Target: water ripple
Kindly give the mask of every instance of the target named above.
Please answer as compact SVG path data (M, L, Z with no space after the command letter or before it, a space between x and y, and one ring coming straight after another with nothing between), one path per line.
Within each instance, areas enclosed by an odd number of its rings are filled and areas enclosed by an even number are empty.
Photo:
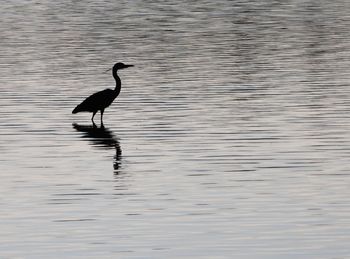
M170 1L105 1L3 2L1 10L0 97L1 111L0 122L1 228L0 257L37 257L126 258L170 258L174 257L209 258L348 258L349 202L348 173L350 142L349 106L350 94L348 69L350 64L349 3L343 0L310 2L293 1L193 1L177 3ZM71 115L72 108L90 94L115 85L112 76L105 72L116 60L134 64L133 70L120 71L123 87L120 96L104 115L105 127L90 125L90 114Z

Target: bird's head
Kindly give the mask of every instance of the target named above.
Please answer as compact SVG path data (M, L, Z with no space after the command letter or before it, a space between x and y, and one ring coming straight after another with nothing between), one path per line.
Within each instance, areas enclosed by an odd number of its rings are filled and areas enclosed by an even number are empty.
M113 66L113 71L123 69L130 67L133 67L133 65L127 65L123 63L119 62L117 63Z

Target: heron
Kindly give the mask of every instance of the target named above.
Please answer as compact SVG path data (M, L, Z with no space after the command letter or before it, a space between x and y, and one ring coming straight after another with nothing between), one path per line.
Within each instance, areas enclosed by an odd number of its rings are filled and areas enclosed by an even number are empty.
M119 70L124 69L129 67L133 67L133 65L127 65L121 62L117 62L112 69L112 74L116 82L115 90L110 89L106 89L95 93L86 98L83 102L76 106L72 112L74 114L81 112L92 112L93 114L91 120L94 125L94 117L99 110L101 114L101 125L103 125L103 115L105 108L111 105L116 98L119 94L121 90L121 80L117 73ZM109 68L106 72L110 70Z

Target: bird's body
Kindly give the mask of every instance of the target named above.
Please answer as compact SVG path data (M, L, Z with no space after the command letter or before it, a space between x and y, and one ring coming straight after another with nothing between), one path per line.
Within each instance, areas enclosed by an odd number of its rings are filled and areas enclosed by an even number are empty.
M111 104L118 95L118 92L115 91L110 89L105 89L105 90L98 92L95 93L88 97L80 104L73 110L73 113L84 112L84 111L89 112L94 112L100 110L100 111L106 108L111 105Z
M121 81L117 73L118 70L133 66L134 65L126 65L122 63L117 63L112 67L113 75L114 79L115 77L116 82L116 86L114 90L110 89L106 89L102 91L97 92L86 98L83 102L76 106L76 108L71 112L74 114L80 112L92 112L93 114L91 119L94 124L93 118L98 111L102 112L101 113L101 124L103 124L103 115L105 108L111 105L114 100L119 94L121 90Z

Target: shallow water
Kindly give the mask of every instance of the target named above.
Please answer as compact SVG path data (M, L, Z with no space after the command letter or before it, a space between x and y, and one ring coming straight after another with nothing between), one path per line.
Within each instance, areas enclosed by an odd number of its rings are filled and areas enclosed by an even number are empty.
M0 209L0 254L2 258L316 258L349 258L350 214L349 168L350 156L349 89L350 41L350 7L348 1L288 1L282 4L277 1L220 1L175 2L171 1L77 1L7 1L2 4L0 30L0 103L1 107L0 126ZM111 74L103 72L119 60L136 66L120 72L123 86L120 96L104 115L105 128L92 127L89 113L72 115L71 110L89 94L115 85Z

